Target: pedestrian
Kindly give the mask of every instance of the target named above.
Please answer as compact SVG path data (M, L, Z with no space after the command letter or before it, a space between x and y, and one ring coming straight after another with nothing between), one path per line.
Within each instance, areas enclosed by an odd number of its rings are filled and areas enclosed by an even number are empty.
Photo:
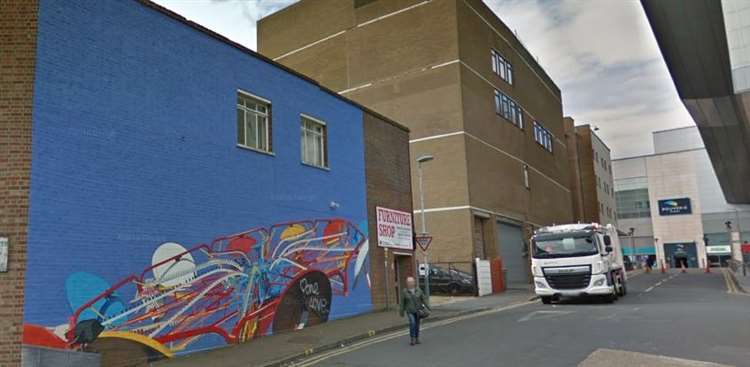
M416 287L415 280L412 276L406 279L406 288L402 291L400 307L400 315L403 317L405 313L409 323L410 345L420 344L419 338L420 320L428 316L429 314L429 306L425 299L424 293L420 289Z

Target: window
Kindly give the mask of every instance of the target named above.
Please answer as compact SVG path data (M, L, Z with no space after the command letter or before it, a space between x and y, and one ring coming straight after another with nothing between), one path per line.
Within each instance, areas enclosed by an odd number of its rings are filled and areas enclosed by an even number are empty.
M324 168L328 168L327 151L327 130L324 122L303 115L301 119L301 154L303 163L314 166Z
M512 85L513 83L513 71L512 66L509 61L508 61L497 51L493 49L491 51L491 55L492 71L497 75L503 80Z
M534 120L534 133L535 141L543 147L549 152L553 152L553 137L551 133L538 122Z
M238 91L237 100L237 144L240 146L264 152L272 152L271 129L271 103L261 99Z
M636 189L616 190L616 210L618 218L626 219L631 218L642 218L651 216L649 196L648 189L644 188L638 188Z
M496 113L512 123L522 130L524 126L523 117L523 110L519 104L518 104L512 99L503 93L495 89L495 105Z
M529 177L528 170L528 165L524 165L523 167L524 181L525 187L526 189L530 189Z

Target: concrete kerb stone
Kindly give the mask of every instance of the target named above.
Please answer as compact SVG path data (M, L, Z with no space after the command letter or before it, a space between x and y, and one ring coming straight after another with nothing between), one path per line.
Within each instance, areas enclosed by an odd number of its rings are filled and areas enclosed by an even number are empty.
M406 323L396 325L374 330L370 330L364 333L320 346L307 349L297 354L261 365L260 367L280 367L291 366L305 359L318 354L340 348L375 336L389 333L404 329ZM424 325L436 322L496 309L493 307L481 307L475 309L460 311L447 315L430 317L424 321ZM533 301L539 298L535 295L529 298L527 302ZM518 302L503 306L500 308L522 303Z

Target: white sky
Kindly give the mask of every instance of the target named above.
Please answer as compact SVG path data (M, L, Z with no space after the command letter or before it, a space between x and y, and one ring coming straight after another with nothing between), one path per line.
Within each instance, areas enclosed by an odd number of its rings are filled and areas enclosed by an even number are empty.
M623 157L653 152L651 132L680 126L693 125L693 121L679 99L639 1L628 0L483 0L515 32L562 91L564 113L574 118L578 124L588 123L600 128L598 133L612 150L613 157ZM252 49L256 49L256 21L262 17L295 2L297 0L155 0L160 4L184 16Z

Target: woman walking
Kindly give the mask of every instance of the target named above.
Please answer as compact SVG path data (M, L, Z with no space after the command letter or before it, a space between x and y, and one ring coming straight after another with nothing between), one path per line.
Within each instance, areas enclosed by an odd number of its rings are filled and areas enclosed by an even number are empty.
M420 289L415 287L415 279L412 277L408 277L406 281L406 289L402 290L400 309L400 315L403 317L405 313L409 322L409 331L411 340L410 345L420 344L419 338L420 320L428 316L429 314L429 307L425 299L424 294Z

